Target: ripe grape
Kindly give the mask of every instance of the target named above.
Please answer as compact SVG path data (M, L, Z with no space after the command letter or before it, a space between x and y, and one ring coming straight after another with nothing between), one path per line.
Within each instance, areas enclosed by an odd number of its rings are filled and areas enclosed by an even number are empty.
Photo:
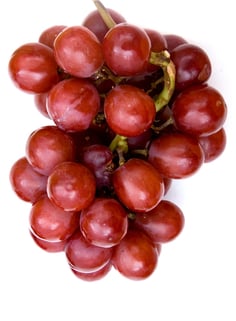
M98 112L100 107L100 98L97 90L92 83L85 79L71 78L61 81L50 90L48 94L47 101L47 110L50 117L58 127L65 131L70 132L76 132L88 129L93 120Z
M170 53L178 46L183 44L187 43L187 40L180 36L175 34L165 34L164 36L167 43L167 48Z
M101 44L97 38L94 33L87 28L83 26L72 26L64 29L62 31L56 38L54 42L54 52L55 58L59 66L67 73L73 76L81 78L86 78L90 77L100 69L103 63L103 55L102 48Z
M156 248L154 244L150 238L143 231L136 229L129 229L125 237L121 241L115 248L114 253L112 259L113 266L124 276L130 279L135 280L141 280L145 279L151 275L155 269L157 265L158 261L158 253Z
M54 43L55 39L60 32L67 27L64 25L54 25L56 26L52 26L44 30L40 35L38 40L39 42L44 44L53 49L54 47Z
M12 188L18 196L21 199L27 202L34 203L43 195L46 193L47 177L35 171L33 167L29 163L26 157L21 157L12 165L9 176Z
M195 136L206 136L212 134L220 129L223 125L225 121L227 112L227 107L223 97L214 87L207 85L196 85L190 87L179 94L175 99L172 105L172 110L175 126L181 131L189 134Z
M135 220L135 226L137 226L147 233L154 243L165 243L171 241L177 237L183 229L184 225L184 216L182 211L177 205L170 201L166 200L162 200L156 207L147 213L140 213L136 215Z
M93 200L95 196L96 188L96 183L95 178L93 174L88 168L81 164L76 162L62 162L57 165L49 176L47 183L47 192L48 196L53 203L67 211L79 211L85 208L90 205Z
M42 239L30 231L29 231L31 237L37 246L45 251L50 253L63 252L67 243L67 240L57 241L50 241Z
M224 128L222 127L221 129L211 135L199 137L199 142L203 150L204 154L204 162L210 162L214 160L222 154L225 149L226 145L226 133Z
M147 34L143 29L131 24L127 23L121 23L116 25L107 32L104 38L102 43L105 62L112 72L120 76L133 76L137 74L141 74L145 69L150 56L151 42Z
M45 45L40 43L34 42L36 43L28 43L21 46L14 51L10 59L8 67L10 77L15 85L22 90L28 93L35 94L47 92L49 90L59 81L58 66L55 60L54 54L52 49Z
M112 267L112 265L110 261L106 264L106 265L101 268L100 269L93 272L80 272L76 270L73 268L71 268L71 270L76 277L82 280L87 281L95 281L99 280L103 278L108 274Z
M102 42L105 35L108 31L109 29L103 20L100 14L97 10L94 10L87 15L82 23L82 25L88 28L89 29L96 35L100 42ZM125 18L119 13L112 9L108 8L107 9L107 10L114 21L114 22L118 24L118 23L125 22Z
M48 92L45 93L37 94L34 95L34 102L36 107L41 114L45 117L50 118L50 117L47 110L47 102Z
M171 58L174 64L176 69L175 90L177 91L181 91L188 87L192 85L200 84L206 82L209 78L211 74L212 69L210 60L208 56L204 50L198 46L189 43L185 43L176 47L176 48L172 50L171 54Z
M165 134L164 134L159 137L154 139L151 143L149 149L148 161L164 176L170 178L178 179L179 178L185 178L190 176L197 172L202 165L204 161L204 154L202 149L197 139L191 136L176 132L170 132Z
M108 124L111 129L116 133L120 135L130 137L137 136L141 134L150 128L154 120L156 113L155 106L154 102L151 97L142 90L133 86L129 85L121 85L113 88L108 94L105 99L104 106L104 113Z
M35 130L29 136L26 143L26 157L28 161L32 166L34 170L41 174L48 176L52 171L56 165L64 161L71 161L75 159L75 147L73 139L67 134L56 126L52 126L48 125Z
M157 170L149 163L145 160L134 158L130 158L126 163L115 170L112 177L113 184L115 192L118 197L123 204L132 211L137 212L145 212L150 210L156 206L160 201L164 194L164 185L163 180L161 176Z
M125 235L127 231L128 227L128 218L127 213L125 209L119 202L112 198L96 198L89 206L81 211L80 220L80 228L83 235L90 243L102 247L111 247L118 244Z
M29 217L30 231L37 237L43 240L51 242L58 242L63 241L69 238L79 226L79 214L76 212L70 211L65 211L61 208L52 203L49 198L45 195L35 202L31 208Z
M68 262L71 268L76 271L86 273L92 273L97 271L105 267L110 262L113 252L113 248L104 248L96 246L88 242L84 237L79 229L71 236L68 242L65 249L65 254Z

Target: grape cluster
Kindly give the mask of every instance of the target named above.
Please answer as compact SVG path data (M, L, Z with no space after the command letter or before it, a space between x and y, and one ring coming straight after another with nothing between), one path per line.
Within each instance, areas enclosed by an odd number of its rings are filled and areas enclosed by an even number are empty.
M16 86L26 93L33 94L35 105L42 114L49 119L50 123L35 130L28 137L24 155L13 164L10 173L10 182L15 193L23 200L30 203L29 226L30 234L37 245L48 252L63 252L71 270L78 278L89 281L102 279L113 267L126 277L135 280L145 279L153 273L157 265L162 244L171 241L179 235L184 226L184 215L180 208L166 197L172 181L188 177L196 173L203 164L215 160L223 151L226 144L226 135L223 127L227 112L226 104L220 92L209 84L212 69L210 59L203 49L174 34L162 34L155 30L143 28L129 23L116 11L104 8L100 1L94 1L97 8L88 15L80 25L74 26L57 25L44 30L36 42L24 44L14 51L9 62L9 75Z

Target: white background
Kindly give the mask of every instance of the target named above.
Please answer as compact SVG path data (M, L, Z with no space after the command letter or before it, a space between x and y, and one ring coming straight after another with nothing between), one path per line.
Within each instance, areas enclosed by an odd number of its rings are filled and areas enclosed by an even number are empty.
M228 106L228 116L225 125L227 136L227 146L223 155L213 162L205 165L193 177L173 183L168 198L178 204L184 212L186 221L183 232L176 240L163 246L157 270L149 279L139 282L126 279L114 271L100 281L90 283L78 280L69 270L63 253L51 254L44 252L34 244L28 232L28 216L30 205L18 199L11 189L9 182L9 170L13 163L24 154L25 144L28 135L35 129L50 122L34 108L32 96L19 91L9 79L7 67L11 53L19 46L25 43L37 41L41 32L48 27L56 24L71 25L80 24L88 13L95 8L91 0L43 1L10 0L0 3L0 116L1 144L0 189L0 244L1 248L0 265L0 319L5 321L20 320L48 321L69 320L91 320L102 321L138 320L183 321L216 320L236 321L236 228L235 183L236 145L235 52L235 18L232 0L219 1L201 0L196 1L178 0L161 1L151 0L140 1L104 0L104 5L118 11L130 22L148 28L154 28L164 33L175 33L200 46L206 50L212 62L213 71L209 83L217 88L224 96Z

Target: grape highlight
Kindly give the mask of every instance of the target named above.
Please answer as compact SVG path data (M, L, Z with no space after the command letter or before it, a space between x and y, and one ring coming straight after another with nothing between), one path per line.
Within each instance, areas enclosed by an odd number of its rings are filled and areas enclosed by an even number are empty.
M62 252L69 268L77 279L90 282L101 280L113 269L130 280L144 280L152 275L157 268L163 245L177 238L185 227L185 215L177 204L167 198L173 181L195 175L204 165L218 158L224 151L227 141L227 135L224 126L227 115L227 106L224 98L218 89L211 86L210 81L212 70L210 58L204 49L195 44L189 42L180 35L162 33L144 26L135 26L113 9L104 7L100 1L93 0L96 7L79 25L71 26L62 25L50 26L40 34L35 42L23 44L13 52L8 64L9 76L16 87L34 98L32 105L50 121L48 125L35 129L28 137L22 157L12 164L9 179L13 190L18 197L31 205L29 212L29 234L37 246L50 253Z

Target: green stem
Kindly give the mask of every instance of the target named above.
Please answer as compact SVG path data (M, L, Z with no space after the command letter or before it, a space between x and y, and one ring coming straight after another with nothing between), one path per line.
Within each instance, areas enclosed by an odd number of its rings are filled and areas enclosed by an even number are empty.
M174 120L172 116L170 116L164 123L159 126L157 126L153 125L152 128L154 131L154 132L158 133L170 125L174 124Z
M113 139L109 146L109 147L113 153L116 149L117 151L117 148L121 149L124 153L127 153L128 151L128 147L127 138L124 136L119 135L117 134Z
M106 25L109 29L114 27L116 24L112 17L111 16L108 11L104 6L99 0L93 0L94 3L97 8L97 9L103 20Z
M154 98L156 110L156 112L160 111L163 107L167 105L171 98L175 88L175 78L176 72L174 63L171 61L169 52L167 50L158 53L152 52L151 55L149 62L153 64L159 66L163 69L164 86L161 92L155 97Z

